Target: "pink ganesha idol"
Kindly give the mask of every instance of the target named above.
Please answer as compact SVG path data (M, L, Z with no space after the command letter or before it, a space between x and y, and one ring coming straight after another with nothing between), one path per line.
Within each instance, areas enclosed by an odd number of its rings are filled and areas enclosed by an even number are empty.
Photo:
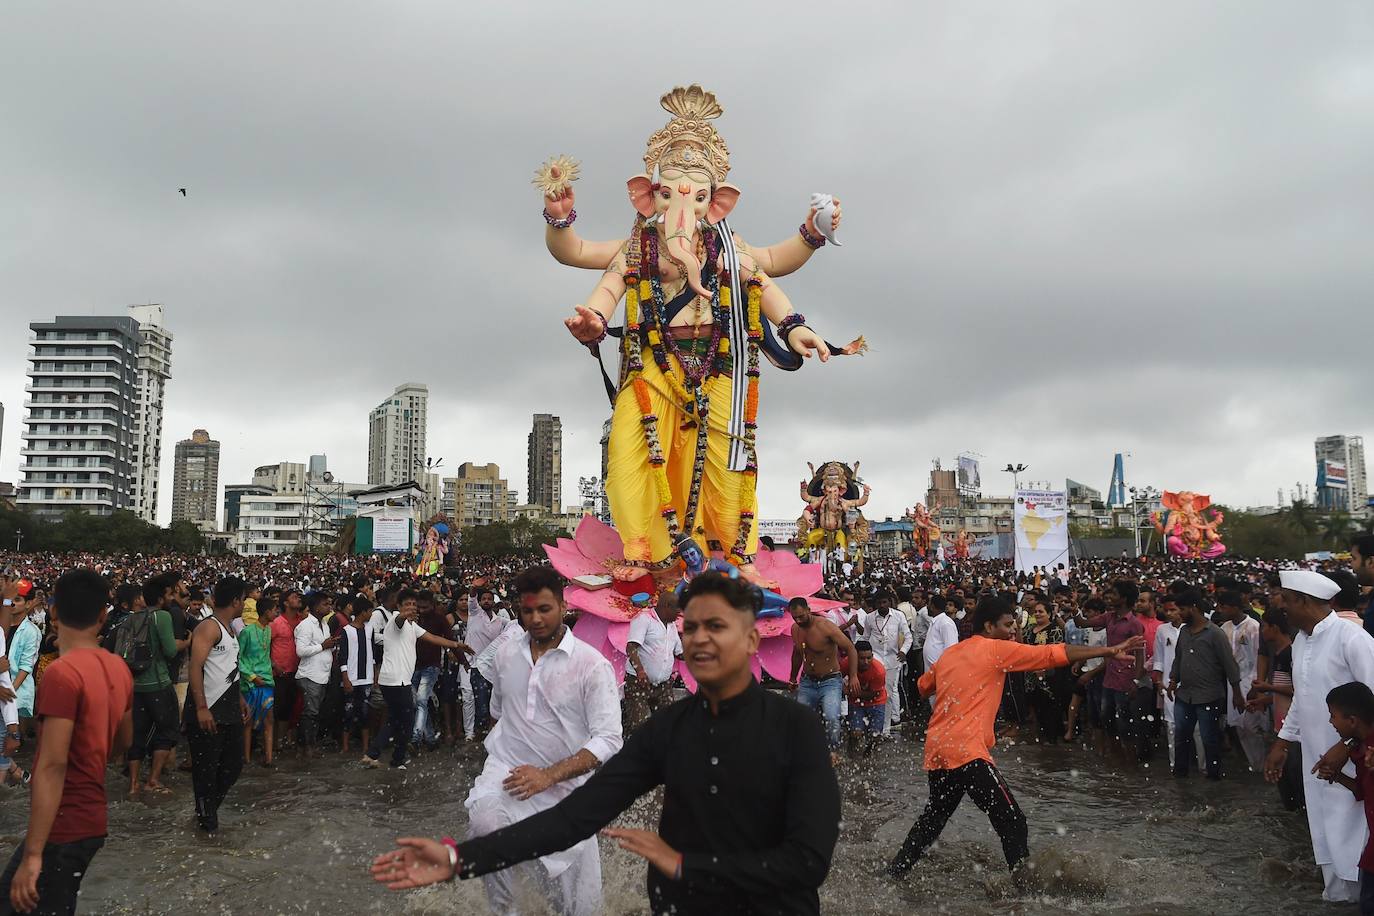
M571 582L564 592L568 606L582 612L573 634L598 650L613 664L618 680L623 682L626 645L630 622L638 613L654 613L636 602L631 594L607 573L624 563L624 547L615 529L589 515L582 520L573 539L559 538L556 544L544 546L552 565ZM814 614L844 608L843 602L813 597L823 586L823 571L818 564L804 564L790 552L761 550L754 561L759 573L777 587L770 590L783 599L806 597ZM760 616L755 624L761 638L759 653L753 661L754 674L760 680L764 671L781 681L789 678L792 654L791 617L784 613L776 616ZM681 568L676 581L660 583L647 576L632 585L636 591L673 587L704 566L713 568L725 562L719 553L692 570ZM696 686L681 662L677 668L690 689Z
M1169 555L1187 558L1214 559L1226 553L1226 547L1221 541L1219 527L1224 521L1224 514L1214 508L1208 517L1202 512L1212 504L1209 496L1187 491L1175 492L1165 491L1160 502L1166 510L1162 520L1156 512L1151 517L1152 522L1163 538Z

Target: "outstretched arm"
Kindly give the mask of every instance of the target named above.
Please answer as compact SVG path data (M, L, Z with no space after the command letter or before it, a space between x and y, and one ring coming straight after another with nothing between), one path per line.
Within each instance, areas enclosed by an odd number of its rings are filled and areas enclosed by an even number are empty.
M817 250L806 243L799 232L778 243L764 248L751 248L738 239L743 250L751 252L757 261L760 268L774 277L786 276L794 272L806 263ZM815 225L816 210L811 209L805 221L808 232L814 237L820 236ZM841 210L838 197L835 201L836 206L832 220L832 230L838 230L841 220Z

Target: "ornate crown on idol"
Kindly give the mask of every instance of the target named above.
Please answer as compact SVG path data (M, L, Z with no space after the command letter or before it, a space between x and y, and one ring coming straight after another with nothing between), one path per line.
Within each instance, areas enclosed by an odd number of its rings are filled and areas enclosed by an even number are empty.
M695 84L687 87L676 87L661 97L661 106L673 116L666 126L653 134L649 139L644 157L646 173L653 175L656 170L672 167L709 173L715 183L723 181L729 171L729 153L727 145L710 122L724 113L713 93Z

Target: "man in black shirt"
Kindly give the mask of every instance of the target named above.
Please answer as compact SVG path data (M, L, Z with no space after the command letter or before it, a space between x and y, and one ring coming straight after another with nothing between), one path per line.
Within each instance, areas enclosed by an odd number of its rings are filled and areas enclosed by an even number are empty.
M506 828L464 843L416 838L399 838L397 849L377 857L371 868L374 879L397 891L458 877L471 878L570 847L608 824L639 797L662 784L665 789L659 832L608 828L602 833L648 861L648 895L653 914L728 916L732 914L819 914L819 895L838 837L841 812L839 792L821 722L812 710L758 686L749 663L760 645L754 617L762 608L762 593L751 585L715 572L695 578L682 595L684 658L700 692L653 714L596 773L558 805Z

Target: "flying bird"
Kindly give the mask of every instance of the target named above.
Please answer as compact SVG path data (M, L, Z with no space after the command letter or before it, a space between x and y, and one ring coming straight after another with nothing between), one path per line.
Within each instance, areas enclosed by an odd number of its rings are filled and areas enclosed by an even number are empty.
M187 194L187 189L185 188L179 188L179 192L184 198Z

